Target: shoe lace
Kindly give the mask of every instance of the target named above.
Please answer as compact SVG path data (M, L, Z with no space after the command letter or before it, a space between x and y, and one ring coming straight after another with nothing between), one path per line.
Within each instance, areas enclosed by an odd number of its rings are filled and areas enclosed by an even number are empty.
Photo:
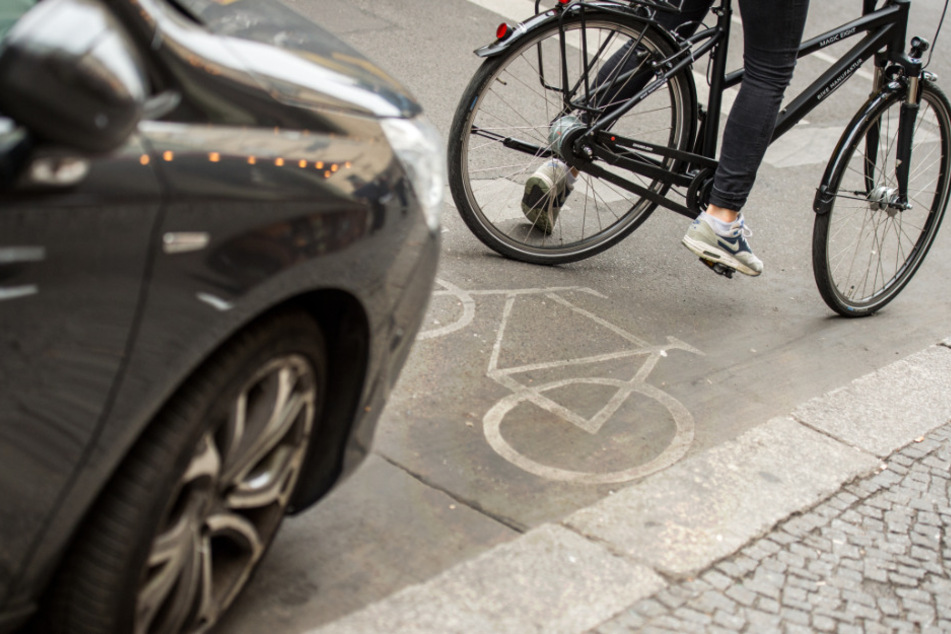
M744 220L740 219L734 226L730 232L729 237L741 237L745 240L753 235L752 229L746 226Z

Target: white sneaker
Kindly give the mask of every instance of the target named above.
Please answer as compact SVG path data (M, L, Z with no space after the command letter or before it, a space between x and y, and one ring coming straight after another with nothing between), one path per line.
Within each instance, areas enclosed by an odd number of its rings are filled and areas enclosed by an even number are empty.
M521 205L523 213L534 226L548 234L552 232L560 210L564 203L567 196L573 189L570 176L570 169L564 162L558 159L551 159L538 168L526 182Z
M707 219L711 217L704 212L689 227L682 241L687 248L704 260L725 265L747 275L754 276L760 275L764 269L762 261L754 255L746 238L752 235L752 230L745 226L742 214L731 224L729 233L724 235L717 233Z

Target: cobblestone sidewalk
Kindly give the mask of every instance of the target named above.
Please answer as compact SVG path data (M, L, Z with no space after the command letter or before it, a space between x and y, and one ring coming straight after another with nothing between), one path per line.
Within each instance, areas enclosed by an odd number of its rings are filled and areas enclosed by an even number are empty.
M868 632L951 632L951 423L891 455L877 475L852 483L819 505L782 523L773 531L736 554L713 565L694 579L671 585L591 631L603 634L634 632Z

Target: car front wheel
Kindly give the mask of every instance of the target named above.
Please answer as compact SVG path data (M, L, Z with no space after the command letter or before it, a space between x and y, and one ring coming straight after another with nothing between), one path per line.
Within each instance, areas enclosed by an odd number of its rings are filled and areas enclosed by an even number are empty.
M149 634L205 631L217 621L247 582L278 530L301 470L324 395L326 380L326 348L317 323L301 313L287 313L251 326L218 353L190 379L148 429L119 469L81 530L53 586L47 615L52 632L89 633L126 632Z

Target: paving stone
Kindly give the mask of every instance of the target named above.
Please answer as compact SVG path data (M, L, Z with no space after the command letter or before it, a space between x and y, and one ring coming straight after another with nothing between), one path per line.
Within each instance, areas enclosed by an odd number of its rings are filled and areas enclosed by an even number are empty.
M801 543L795 543L790 545L788 549L790 553L803 556L806 561L818 558L822 552L831 550L832 546L831 539L821 534L812 534L807 536Z
M809 510L799 514L699 574L693 579L656 592L651 603L641 600L628 615L617 618L633 631L646 632L650 626L681 632L813 632L858 633L951 632L951 549L946 535L951 528L951 434L951 422L935 433L887 458L889 469L852 484ZM634 615L645 617L645 610L653 614L642 628Z
M886 626L875 620L871 621L867 621L863 624L864 634L890 634L891 630Z
M876 606L876 599L867 593L862 591L847 589L841 593L841 597L847 601L871 607Z
M878 598L878 609L884 614L888 616L896 616L900 615L902 611L901 605L897 599L886 597Z
M767 597L760 597L757 601L755 607L759 610L772 614L777 614L783 605L775 599Z
M647 619L634 612L629 611L617 617L609 623L600 625L594 632L597 634L623 634L634 631L640 631L647 622Z
M891 510L892 506L892 502L887 499L885 495L877 494L877 495L870 497L866 502L867 507L876 509L882 511Z
M855 602L849 602L846 606L846 611L859 619L867 619L877 621L881 616L877 610L871 607Z
M746 610L746 616L747 620L754 632L778 630L782 621L780 615L766 613L755 610Z
M685 622L700 625L707 625L713 622L712 618L708 615L692 609L688 607L681 607L674 611L673 616Z
M804 569L790 568L786 574L787 582L807 589L814 587L823 577L817 573Z
M715 570L711 570L703 574L701 578L713 587L721 591L732 585L735 581L733 579Z
M899 588L894 591L903 601L916 601L922 603L930 603L932 599L932 595L930 593L918 588Z
M919 566L898 565L897 573L906 576L913 578L919 581L925 577L927 573Z
M859 498L853 494L849 493L846 491L842 491L833 498L833 502L840 504L842 509L848 508L849 507L859 500Z
M741 615L723 610L718 610L713 613L713 622L717 625L724 627L735 632L742 630L746 625L746 620Z
M647 599L636 603L633 609L637 611L636 612L649 618L663 615L667 613L668 608L656 600L654 599Z
M865 579L860 571L844 567L843 567L838 570L838 577L846 580L852 583L859 584Z
M783 621L795 624L804 625L809 625L811 619L809 611L809 606L807 603L805 609L791 608L793 607L781 609L779 614Z
M934 609L930 604L909 600L905 600L901 602L907 612L909 620L924 624L932 623L936 617Z
M742 577L744 574L739 567L735 565L732 561L726 560L727 561L722 561L717 564L715 570L727 577L735 580Z
M874 565L870 565L870 561L866 560L866 565L863 571L863 575L866 580L870 580L885 584L888 580L888 572L880 567Z
M918 582L915 578L911 577L904 576L897 573L890 573L888 577L890 582L899 586L913 587L917 586Z
M773 531L768 538L770 540L782 546L788 546L796 541L796 537L783 530L779 529Z
M673 591L673 589L667 589L655 595L655 598L663 605L671 609L676 609L685 603L688 597L684 593L680 592L680 593Z
M876 516L875 517L867 516L862 520L862 526L867 532L882 533L885 531L886 526L884 522ZM880 511L878 515L881 515Z
M702 580L694 578L695 579L690 579L682 583L680 587L684 589L687 592L689 597L696 597L711 589L711 587Z
M837 623L834 619L821 615L812 615L811 621L811 625L816 631L827 632L831 632L836 631Z
M727 596L743 606L751 606L757 598L756 594L743 586L734 586L725 591L726 597Z
M801 569L805 567L806 563L806 559L801 555L784 550L776 554L777 560L781 561L791 568L797 568Z
M690 603L691 607L705 613L710 614L720 611L732 614L736 612L737 605L734 601L727 597L721 592L712 590L705 593Z
M759 561L746 555L741 554L734 557L733 560L734 565L740 570L740 574L744 576L755 569L759 565Z
M781 585L773 584L759 578L756 578L745 581L744 586L745 588L765 597L776 599L780 596L781 589Z

